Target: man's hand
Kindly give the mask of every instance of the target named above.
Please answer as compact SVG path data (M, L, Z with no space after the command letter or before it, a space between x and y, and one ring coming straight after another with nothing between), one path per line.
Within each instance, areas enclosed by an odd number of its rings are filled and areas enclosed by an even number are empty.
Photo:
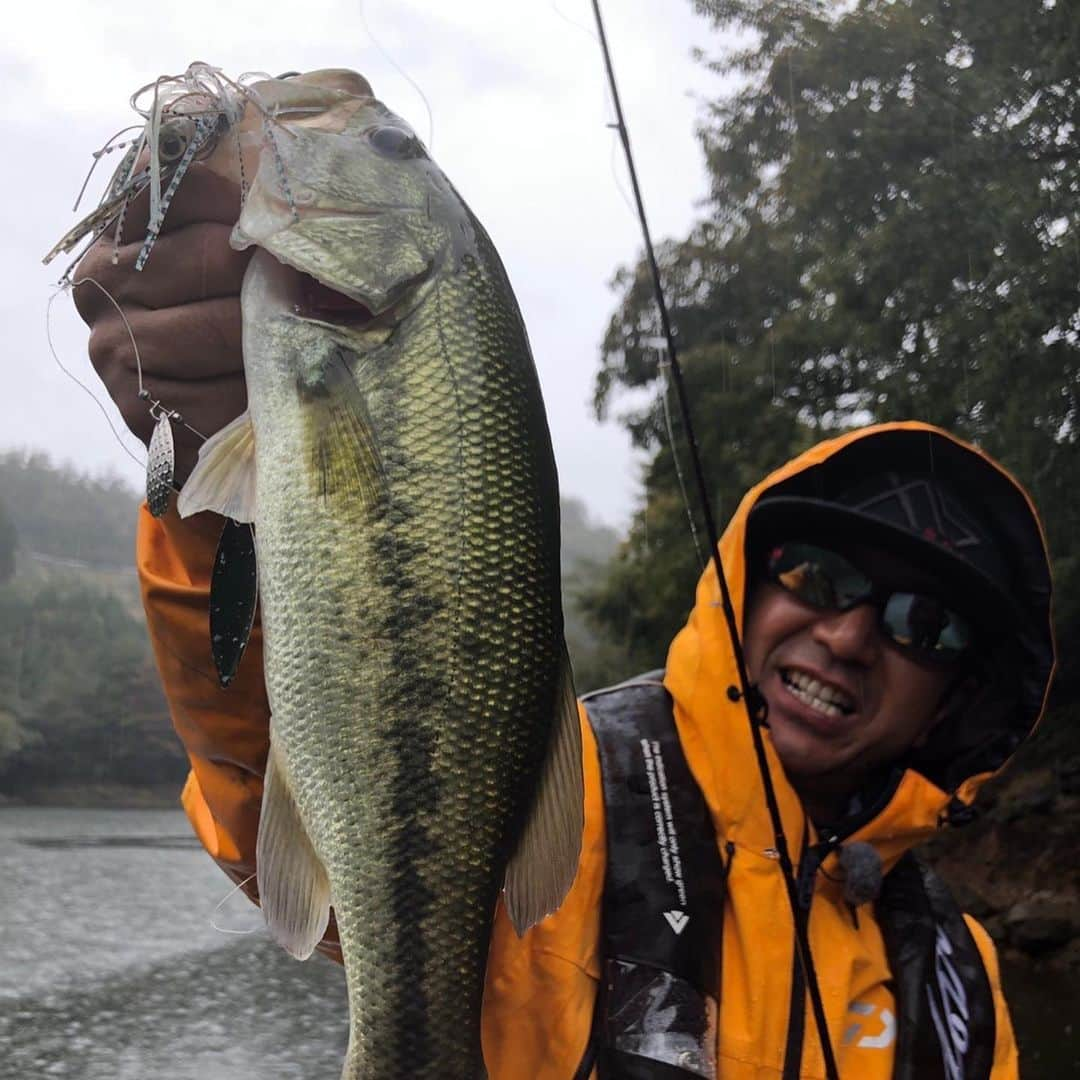
M89 358L132 432L148 443L154 423L146 401L139 400L136 362L131 340L117 309L97 287L83 280L92 277L118 301L128 320L138 346L146 389L167 408L179 411L187 423L209 437L247 408L241 348L240 284L252 251L235 252L227 241L240 212L238 188L203 166L193 165L183 179L165 217L163 229L142 272L133 268L146 233L150 203L146 191L128 208L117 266L112 264L114 229L110 228L80 262L73 276L73 296L80 315L90 327ZM177 484L183 483L193 467L202 441L182 426L174 425Z

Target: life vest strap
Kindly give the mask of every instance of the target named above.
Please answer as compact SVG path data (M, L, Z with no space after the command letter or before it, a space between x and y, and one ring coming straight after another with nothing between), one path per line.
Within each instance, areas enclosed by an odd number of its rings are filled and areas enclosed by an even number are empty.
M607 869L603 915L605 976L600 998L602 1015L596 1029L602 1048L597 1060L601 1076L613 1080L685 1080L689 1077L716 1078L716 1025L725 871L706 803L691 773L675 729L671 700L660 680L663 673L655 673L585 698L586 710L599 747L607 827Z

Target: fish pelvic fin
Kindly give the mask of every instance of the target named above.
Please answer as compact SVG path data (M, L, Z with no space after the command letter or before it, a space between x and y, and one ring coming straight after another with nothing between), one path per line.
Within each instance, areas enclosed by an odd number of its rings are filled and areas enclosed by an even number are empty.
M314 849L301 821L293 796L283 772L277 763L272 740L265 777L262 806L256 842L256 860L259 898L272 938L296 959L307 959L326 932L330 913L330 889L328 876Z
M197 464L180 492L177 504L178 512L183 519L206 509L241 523L252 523L255 517L255 445L254 430L249 414L246 410L206 441L200 449Z
M580 718L569 657L564 653L556 701L556 716L546 759L542 768L537 790L516 850L507 867L504 899L510 919L519 936L559 907L572 884L577 872L584 821L584 790Z
M384 467L366 403L350 367L358 358L346 348L338 348L320 365L316 373L303 373L297 380L298 394L306 406L309 468L316 491L326 500L343 496L356 499L366 508L372 508L381 500L384 489Z

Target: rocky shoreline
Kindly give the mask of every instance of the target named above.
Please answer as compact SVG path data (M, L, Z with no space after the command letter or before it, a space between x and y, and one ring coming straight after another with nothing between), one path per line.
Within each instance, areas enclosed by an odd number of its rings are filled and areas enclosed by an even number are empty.
M1072 974L1080 983L1080 758L1071 752L1072 735L1058 722L1054 736L1039 737L1005 773L989 783L977 802L975 821L933 838L922 850L951 887L962 908L979 920L993 937L1003 958L1012 964L1031 964Z

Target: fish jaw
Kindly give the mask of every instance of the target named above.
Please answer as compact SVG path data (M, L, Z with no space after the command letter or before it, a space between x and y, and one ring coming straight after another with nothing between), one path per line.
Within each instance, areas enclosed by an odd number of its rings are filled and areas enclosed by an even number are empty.
M381 315L396 305L404 295L431 274L437 252L431 246L416 241L416 233L423 233L426 223L417 220L415 233L400 216L364 212L304 216L294 223L286 223L287 207L272 205L268 199L241 219L251 231L233 235L237 246L259 245L282 263L310 276L327 288L360 303L374 315Z

